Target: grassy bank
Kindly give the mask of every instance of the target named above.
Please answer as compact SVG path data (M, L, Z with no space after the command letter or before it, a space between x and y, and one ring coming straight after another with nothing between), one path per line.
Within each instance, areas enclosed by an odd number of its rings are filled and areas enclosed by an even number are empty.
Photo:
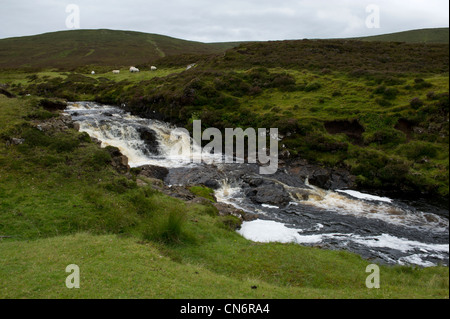
M353 254L284 244L256 244L242 238L229 226L237 223L234 218L218 216L216 210L209 204L192 204L169 197L155 190L150 186L138 187L134 176L122 176L111 165L111 154L105 149L101 149L86 136L69 127L45 125L58 120L55 113L45 111L34 97L8 98L0 94L0 260L0 298L294 298L448 298L448 267L417 269L406 267L381 267L382 289L370 290L365 287L366 268L370 263ZM65 266L76 263L81 269L81 290L69 290L64 286L66 275ZM193 187L192 192L207 197L211 195L203 189Z
M162 248L152 243L140 243L134 238L120 238L113 235L95 236L86 233L26 242L0 242L1 259L0 276L1 280L0 298L185 298L189 299L212 298L266 299L277 298L287 299L312 298L448 298L448 270L438 269L415 270L408 268L381 268L382 288L378 290L370 290L365 287L365 268L367 263L350 254L326 252L289 245L255 245L240 239L236 235L220 236L214 243L214 251L207 249L203 254L215 260L215 265L201 263L197 260L181 261L167 255L167 251L173 248ZM69 264L77 264L80 268L80 289L69 290L64 286L68 274L64 271ZM245 255L245 259L232 260L237 255Z

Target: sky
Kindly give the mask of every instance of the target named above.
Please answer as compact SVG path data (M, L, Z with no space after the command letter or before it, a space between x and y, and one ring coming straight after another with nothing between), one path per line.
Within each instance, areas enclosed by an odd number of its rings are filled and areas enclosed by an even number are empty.
M183 39L205 42L256 41L313 38L342 38L382 34L415 29L441 27L449 27L449 0L250 0L67 0L0 0L0 38L4 38L37 34L74 28L128 30L166 35Z

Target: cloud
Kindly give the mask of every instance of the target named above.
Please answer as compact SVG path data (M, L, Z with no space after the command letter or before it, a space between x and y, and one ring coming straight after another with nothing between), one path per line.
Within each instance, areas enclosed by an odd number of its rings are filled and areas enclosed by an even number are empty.
M258 40L277 40L284 39L349 37L387 33L405 30L432 27L448 27L449 13L449 2L445 0L273 0L224 0L220 1L198 0L131 0L127 1L117 0L68 0L64 1L50 0L2 0L2 9L0 15L0 37L22 36L65 29L66 5L73 3L79 5L81 12L81 29L97 29L102 28L140 31L167 35L185 39L208 42ZM368 29L365 24L367 14L365 9L370 3L379 6L381 14L381 29Z

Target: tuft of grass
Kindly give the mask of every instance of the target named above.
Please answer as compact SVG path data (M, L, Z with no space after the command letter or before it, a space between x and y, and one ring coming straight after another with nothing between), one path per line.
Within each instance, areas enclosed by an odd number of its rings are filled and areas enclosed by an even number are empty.
M214 196L214 190L204 186L193 186L189 188L190 192L193 193L193 194L207 199L214 203L216 202L216 200Z
M185 241L193 239L186 231L184 226L185 226L187 220L187 216L185 212L177 210L172 210L164 215L154 216L145 227L142 234L143 239L147 241L160 242L166 244L180 244Z

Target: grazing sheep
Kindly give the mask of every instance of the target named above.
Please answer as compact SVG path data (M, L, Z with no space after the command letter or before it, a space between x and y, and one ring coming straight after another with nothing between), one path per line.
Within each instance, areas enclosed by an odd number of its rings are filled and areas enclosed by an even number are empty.
M94 75L95 75L95 71L92 71L91 74Z
M157 69L157 67L153 66L151 66L151 71L156 71Z
M141 71L137 68L135 67L130 67L130 72L132 73L136 73Z
M113 70L112 73L115 74L120 74L120 70Z
M189 65L186 67L186 70L189 70L197 65L198 64L194 63Z

